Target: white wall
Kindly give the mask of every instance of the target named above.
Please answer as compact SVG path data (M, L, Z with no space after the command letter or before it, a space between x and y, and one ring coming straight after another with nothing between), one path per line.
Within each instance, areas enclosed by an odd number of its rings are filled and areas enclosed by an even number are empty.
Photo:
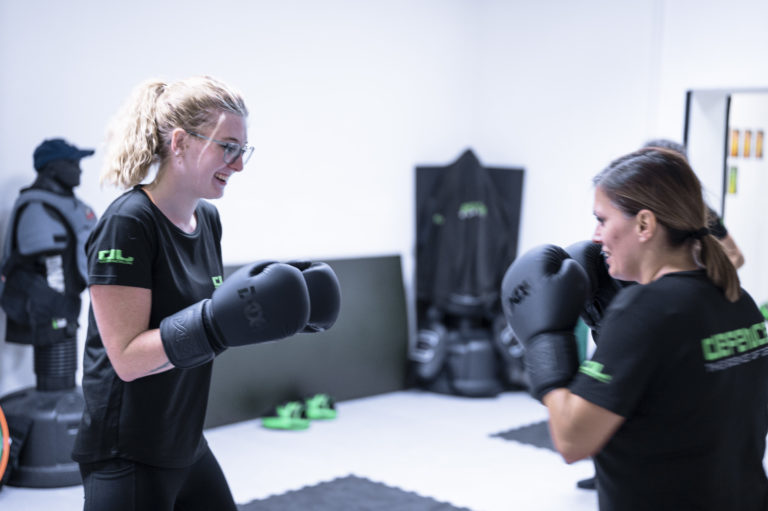
M526 167L520 250L545 242L569 243L592 235L590 178L613 158L658 135L681 139L684 90L716 85L745 86L768 83L768 71L756 60L768 37L758 23L768 8L757 0L741 2L738 9L722 0L707 8L692 0L611 1L393 0L176 1L136 0L131 2L0 0L0 226L20 188L32 181L31 153L42 139L61 135L78 145L97 148L96 156L83 160L83 183L77 193L100 213L117 192L97 187L101 143L106 122L135 84L153 75L171 80L204 73L218 76L242 89L251 110L249 140L257 149L245 172L233 179L223 200L216 201L224 223L224 259L229 265L265 257L348 257L396 253L403 255L406 284L410 284L413 254L413 170L416 165L450 163L468 146L488 165ZM0 394L34 382L30 348L0 343Z
M658 57L658 2L616 2L612 0L520 2L497 1L482 3L485 7L479 57L482 63L481 98L476 145L482 158L500 164L515 161L526 168L520 247L521 251L542 243L568 244L591 237L595 223L592 214L592 177L614 158L639 146L648 136L655 109Z
M765 88L768 83L768 68L765 64L765 55L768 48L768 33L765 29L764 21L768 15L768 4L763 0L741 0L737 2L718 1L704 2L693 0L664 0L663 5L662 51L660 66L659 101L655 129L666 132L679 121L684 109L685 91L689 89L716 89Z

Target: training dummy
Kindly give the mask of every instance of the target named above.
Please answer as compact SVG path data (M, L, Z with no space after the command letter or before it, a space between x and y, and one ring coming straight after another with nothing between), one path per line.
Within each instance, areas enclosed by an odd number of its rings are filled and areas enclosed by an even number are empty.
M11 213L3 247L0 288L0 303L7 316L6 341L39 347L35 352L35 365L39 390L56 390L73 387L76 364L76 336L81 305L81 294L86 286L84 243L96 222L96 216L91 208L75 196L74 190L80 183L80 160L93 154L94 150L77 148L61 138L45 140L35 149L33 159L37 177L31 185L22 189ZM50 374L42 367L50 351L60 351L67 345L64 365L68 368L65 374Z

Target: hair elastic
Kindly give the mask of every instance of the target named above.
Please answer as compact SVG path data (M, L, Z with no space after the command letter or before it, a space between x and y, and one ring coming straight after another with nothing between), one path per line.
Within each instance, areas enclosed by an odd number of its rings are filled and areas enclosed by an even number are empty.
M703 227L697 230L691 231L690 231L688 235L689 237L700 240L701 239L705 236L710 234L710 230L707 227Z

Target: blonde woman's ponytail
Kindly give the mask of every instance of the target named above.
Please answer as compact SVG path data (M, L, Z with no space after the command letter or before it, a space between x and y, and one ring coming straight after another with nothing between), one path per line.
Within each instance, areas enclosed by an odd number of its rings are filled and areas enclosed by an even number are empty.
M159 136L155 116L158 98L165 90L167 84L158 80L148 80L135 88L130 98L112 120L108 129L104 163L100 180L102 184L110 184L126 189L142 182L146 177L152 164L158 161L158 150L162 143Z

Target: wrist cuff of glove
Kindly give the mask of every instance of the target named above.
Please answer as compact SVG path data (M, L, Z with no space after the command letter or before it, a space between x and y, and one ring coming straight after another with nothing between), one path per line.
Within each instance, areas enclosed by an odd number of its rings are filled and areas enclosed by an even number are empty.
M170 362L177 368L193 368L204 364L212 360L215 356L224 351L225 347L210 341L212 337L206 327L204 316L204 311L208 304L209 300L202 300L162 320L160 324L160 333L165 352Z
M574 333L558 332L538 334L526 345L526 350L524 354L524 359L529 378L529 388L531 395L540 401L546 393L557 388L566 387L571 381L579 366L576 340Z

